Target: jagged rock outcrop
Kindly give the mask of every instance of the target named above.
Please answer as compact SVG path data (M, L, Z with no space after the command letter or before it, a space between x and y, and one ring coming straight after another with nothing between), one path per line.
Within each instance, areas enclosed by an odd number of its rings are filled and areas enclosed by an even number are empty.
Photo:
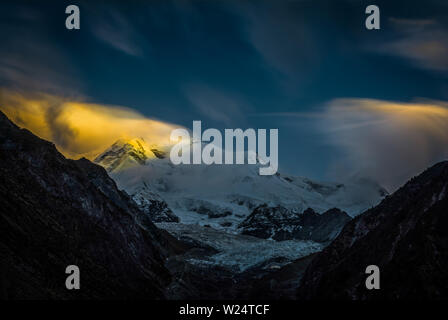
M301 213L296 212L281 206L272 207L263 205L256 208L239 226L242 234L250 235L264 239L271 238L278 241L295 239L298 240L312 240L318 242L328 242L334 239L343 227L351 218L344 212L335 208L320 214L310 208Z
M447 234L448 222L448 162L442 162L432 167L417 177L412 179L392 195L383 200L380 204L357 217L347 224L338 237L313 260L306 272L299 290L299 298L307 299L448 299L448 238ZM367 290L365 284L366 277L365 270L368 265L377 265L380 269L380 290Z
M156 223L165 222L179 222L179 218L175 215L164 200L160 198L160 196L150 190L148 186L144 185L136 189L131 195L132 199L136 202L138 206L143 212L147 214L151 221Z
M171 282L171 275L164 266L165 260L172 254L182 249L182 245L165 231L159 230L125 193L118 190L115 183L103 168L85 159L69 160L59 153L53 144L37 137L27 130L18 128L0 111L0 295L7 299L73 299L132 298L161 299L166 297L165 289ZM81 272L81 289L68 291L65 286L65 270L68 265L77 265Z

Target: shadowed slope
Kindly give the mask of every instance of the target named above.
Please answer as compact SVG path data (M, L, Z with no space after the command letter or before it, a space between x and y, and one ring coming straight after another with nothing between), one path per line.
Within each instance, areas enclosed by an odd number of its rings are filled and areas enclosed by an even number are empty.
M348 223L337 238L313 260L304 276L298 297L308 299L448 299L448 162L441 162L410 181L396 192L384 200L376 207L365 212ZM369 290L365 289L366 267L372 264L379 266L381 273L381 290Z
M1 265L0 293L3 298L15 299L80 298L164 298L164 289L170 281L170 275L163 265L167 256L178 247L177 241L165 232L156 228L125 193L118 190L114 181L110 179L103 168L85 159L75 161L67 159L58 152L52 143L39 139L27 130L18 128L0 111L0 257ZM65 268L72 264L79 266L81 273L81 290L68 291L65 287Z

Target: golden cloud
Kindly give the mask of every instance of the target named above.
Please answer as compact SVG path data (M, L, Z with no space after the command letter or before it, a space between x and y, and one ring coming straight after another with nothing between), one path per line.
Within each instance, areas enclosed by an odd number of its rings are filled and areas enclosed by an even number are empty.
M179 126L148 118L131 109L125 107L94 104L78 101L72 101L56 96L40 93L26 94L2 89L0 93L0 109L16 124L27 129L42 138L53 142L64 155L71 158L77 158L84 157L92 159L119 139L143 138L148 145L169 146L171 131Z

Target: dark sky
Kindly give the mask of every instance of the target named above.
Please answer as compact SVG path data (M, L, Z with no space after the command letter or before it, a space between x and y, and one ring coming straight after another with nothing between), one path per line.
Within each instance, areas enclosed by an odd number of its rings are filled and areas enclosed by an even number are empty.
M2 1L0 13L0 82L2 86L23 90L36 90L74 98L81 97L90 102L131 107L146 116L190 127L193 120L202 120L204 126L220 128L279 128L280 171L320 179L329 179L335 176L336 163L343 161L349 151L333 141L323 126L329 104L338 99L366 98L405 103L423 99L433 101L448 101L448 2L444 1L275 1L154 1L10 1ZM65 30L65 7L70 4L79 5L81 12L81 31ZM381 29L370 31L365 28L365 8L370 4L378 4L381 14ZM356 167L344 174L362 174Z

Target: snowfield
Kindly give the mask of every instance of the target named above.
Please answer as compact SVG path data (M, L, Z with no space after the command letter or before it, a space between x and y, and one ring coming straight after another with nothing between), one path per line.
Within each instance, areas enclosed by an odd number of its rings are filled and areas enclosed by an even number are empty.
M376 205L388 193L375 182L364 179L348 181L344 183L318 182L305 178L286 175L278 173L271 176L260 176L258 172L259 165L204 165L173 165L168 157L169 149L146 144L141 138L129 141L118 141L110 148L97 157L95 162L106 168L111 176L117 183L119 188L124 190L140 203L147 194L156 195L165 201L174 214L180 218L180 222L187 224L209 225L216 229L225 230L232 233L238 233L237 226L258 206L264 204L271 206L282 206L300 213L311 207L315 212L322 213L332 208L339 208L353 217L367 209Z

